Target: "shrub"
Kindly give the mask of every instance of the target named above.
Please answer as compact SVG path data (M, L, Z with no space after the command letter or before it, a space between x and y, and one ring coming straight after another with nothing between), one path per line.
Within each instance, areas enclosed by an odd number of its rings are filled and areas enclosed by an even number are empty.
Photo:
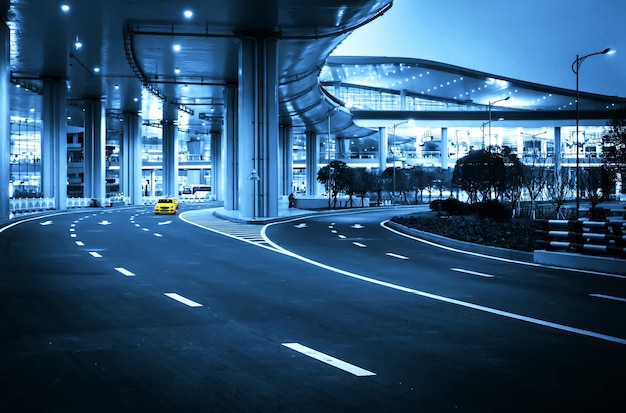
M488 200L490 201L485 201L471 205L470 210L473 214L475 214L479 217L497 221L511 220L512 216L512 208L495 200Z
M448 198L443 200L439 199L431 201L430 206L430 211L444 211L451 215L465 215L469 209L469 205L455 198Z

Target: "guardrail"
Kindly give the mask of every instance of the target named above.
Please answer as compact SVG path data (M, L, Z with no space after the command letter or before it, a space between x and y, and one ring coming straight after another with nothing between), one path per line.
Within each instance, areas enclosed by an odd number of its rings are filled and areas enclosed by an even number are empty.
M584 219L576 220L557 220L536 220L538 228L535 232L538 236L536 244L543 247L547 250L570 252L582 254L618 258L622 259L626 258L626 220L621 219L597 221Z

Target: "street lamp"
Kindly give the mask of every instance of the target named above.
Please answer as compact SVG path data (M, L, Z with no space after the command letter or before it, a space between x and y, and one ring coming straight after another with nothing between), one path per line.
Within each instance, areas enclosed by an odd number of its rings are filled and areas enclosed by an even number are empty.
M395 151L392 151L393 169L393 193L392 202L395 207L395 203L396 181L396 166ZM396 142L396 127L409 122L411 120L407 120L402 122L394 124L393 127L393 146L395 150Z
M489 133L488 131L489 139L489 145L487 146L491 146L491 121L492 123L491 114L491 108L493 104L503 101L509 100L511 96L507 96L507 97L497 100L488 102L488 117Z
M579 174L580 176L579 167L579 69L584 60L591 56L603 54L612 54L616 51L607 48L599 52L595 52L582 56L577 55L575 60L573 62L571 67L576 77L576 153L576 218L579 218L580 197Z

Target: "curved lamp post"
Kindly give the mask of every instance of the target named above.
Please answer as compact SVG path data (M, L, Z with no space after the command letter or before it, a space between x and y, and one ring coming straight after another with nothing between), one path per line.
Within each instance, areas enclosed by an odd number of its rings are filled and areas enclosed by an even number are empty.
M488 102L488 122L489 130L488 135L489 143L488 147L492 146L491 145L491 121L492 123L491 114L491 107L496 103L503 101L509 100L511 96L507 96L507 97L497 100Z
M595 52L582 56L577 55L571 66L572 70L576 76L576 147L576 218L580 217L579 216L580 199L579 172L579 70L581 65L587 58L595 55L608 54L612 54L616 51L607 48L599 52Z

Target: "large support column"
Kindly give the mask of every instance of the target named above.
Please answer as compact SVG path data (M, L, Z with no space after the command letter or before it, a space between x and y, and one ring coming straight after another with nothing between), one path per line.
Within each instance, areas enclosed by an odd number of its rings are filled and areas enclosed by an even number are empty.
M277 39L256 37L258 38L241 38L239 54L238 127L238 156L239 210L242 216L255 218L278 216L278 198L279 194L278 165L278 85Z
M52 80L48 79L43 81L43 101L41 150L42 154L42 184L44 197L55 199L56 209L63 210L67 208L67 139L66 88L66 83L62 80Z
M379 149L378 153L378 157L379 171L382 172L386 169L388 153L388 132L386 127L380 127L378 137L379 135L378 144Z
M441 155L441 166L444 170L448 168L448 153L449 155L448 146L448 128L446 127L442 127L441 130L441 145L440 149Z
M236 89L232 87L228 87L224 89L224 103L225 111L224 132L222 138L222 174L221 195L218 194L218 199L223 199L225 210L237 210L239 205L238 188L239 177L238 168L239 135L237 132L236 111Z
M178 109L173 105L163 102L163 118L162 141L163 158L162 173L162 188L164 196L177 196L178 192L178 162L177 131Z
M319 167L318 166L320 154L320 148L317 136L314 132L306 131L306 195L315 196L319 194L318 190L317 175Z
M561 155L562 151L561 132L561 127L554 127L554 161L553 163L555 167L555 173L560 173L561 166L562 162Z
M222 191L222 179L223 181L222 168L223 160L221 155L222 147L222 133L218 131L212 131L210 134L210 144L211 166L211 179L210 183L212 196L217 200L223 200Z
M281 125L280 130L280 155L279 162L280 170L279 168L280 178L280 195L286 196L293 192L293 128L289 125Z
M10 31L6 23L6 10L0 10L2 17L0 24L0 220L8 218L10 213L9 198L10 162L10 78Z
M91 99L84 102L84 146L84 197L94 199L98 205L102 205L106 197L105 171L106 165L106 120L104 110L102 103L99 99Z
M121 190L124 195L130 197L130 203L133 205L142 205L143 201L142 184L142 148L141 117L134 113L124 113L124 128L121 148L122 156L121 175L122 185Z

